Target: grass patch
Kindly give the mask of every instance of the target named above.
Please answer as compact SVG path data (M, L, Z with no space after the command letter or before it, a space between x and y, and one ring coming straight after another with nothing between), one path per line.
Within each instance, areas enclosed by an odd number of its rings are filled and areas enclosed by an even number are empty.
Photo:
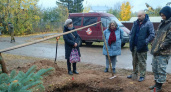
M56 43L56 38L51 38L53 39L50 39L44 42L52 43ZM64 40L62 35L58 41L59 44L64 44Z
M92 46L93 45L99 45L103 46L104 44L104 42L93 42Z

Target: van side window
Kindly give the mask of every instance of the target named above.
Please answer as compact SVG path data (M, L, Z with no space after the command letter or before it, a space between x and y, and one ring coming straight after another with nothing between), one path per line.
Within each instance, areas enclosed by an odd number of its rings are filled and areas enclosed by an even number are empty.
M108 27L109 23L110 23L110 19L107 17L101 17L101 19L103 27Z
M81 26L81 23L82 17L71 17L71 18L73 22L73 26Z
M84 17L84 20L83 25L86 26L97 22L97 17ZM94 26L98 25L96 24L97 25L92 25Z

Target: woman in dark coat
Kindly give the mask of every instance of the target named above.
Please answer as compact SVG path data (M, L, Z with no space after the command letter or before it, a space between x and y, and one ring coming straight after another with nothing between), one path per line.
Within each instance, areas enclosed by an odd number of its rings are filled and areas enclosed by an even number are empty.
M68 73L69 75L73 75L73 73L78 74L79 74L77 71L76 67L76 63L73 63L73 72L72 74L71 68L71 64L69 60L70 60L70 56L72 49L72 48L76 48L78 50L79 56L81 56L78 44L80 36L79 38L79 36L77 32L72 32L72 33L64 35L63 38L65 42L65 59L67 59L67 63ZM72 19L67 19L65 22L64 28L63 32L67 32L74 29L72 21Z

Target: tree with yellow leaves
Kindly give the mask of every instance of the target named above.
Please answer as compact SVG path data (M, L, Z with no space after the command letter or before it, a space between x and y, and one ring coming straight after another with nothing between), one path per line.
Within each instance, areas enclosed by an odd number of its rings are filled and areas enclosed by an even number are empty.
M91 6L86 6L88 7L84 7L83 12L83 13L87 13L91 10Z
M2 23L3 22L7 24L9 22L13 23L14 27L15 36L16 35L22 35L30 33L33 33L33 24L35 27L38 23L40 19L40 17L38 15L38 11L36 10L40 9L36 7L38 0L1 0L0 3L1 4L0 7L0 11L1 19L3 19ZM9 31L7 29L6 29L6 31ZM6 24L5 26L7 26ZM5 32L7 33L9 32L7 32Z
M121 19L119 20L124 21L128 21L131 17L131 9L132 7L129 2L124 3L126 2L122 3L121 8L120 15Z

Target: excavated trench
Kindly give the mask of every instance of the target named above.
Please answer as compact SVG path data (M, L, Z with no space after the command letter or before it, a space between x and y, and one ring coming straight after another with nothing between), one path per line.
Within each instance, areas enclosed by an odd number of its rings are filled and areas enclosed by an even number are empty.
M123 92L123 88L118 89L117 87L117 89L111 88L103 88L90 86L86 84L82 83L71 83L67 85L66 85L61 88L54 88L54 90L49 92Z

